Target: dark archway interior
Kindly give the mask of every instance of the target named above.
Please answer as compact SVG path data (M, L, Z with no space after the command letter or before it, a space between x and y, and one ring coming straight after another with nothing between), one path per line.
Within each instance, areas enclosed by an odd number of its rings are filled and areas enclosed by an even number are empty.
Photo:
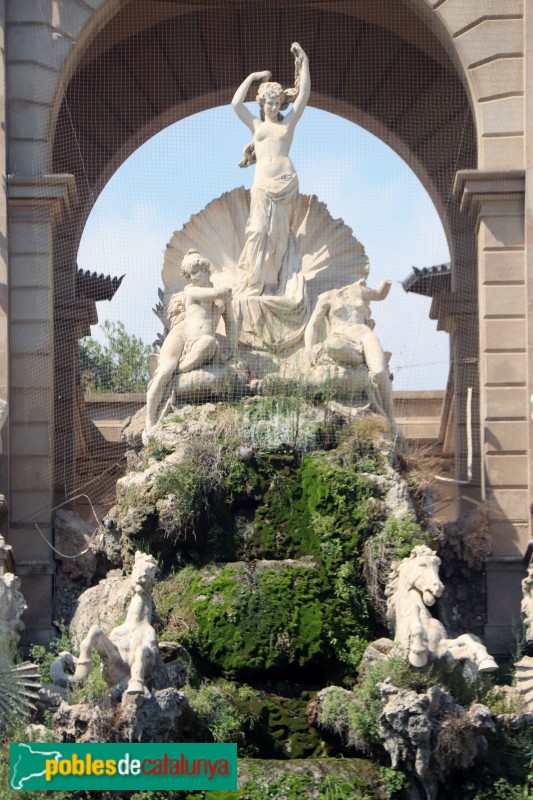
M56 236L56 299L74 291L73 266L81 232L94 201L110 176L137 147L172 121L230 100L237 86L252 70L271 69L274 79L289 87L294 82L290 44L297 38L310 57L313 87L311 103L346 117L372 131L398 152L416 172L434 201L448 236L453 263L452 286L457 292L475 292L475 234L471 220L462 216L451 191L457 170L476 167L477 160L474 122L466 90L444 46L406 1L397 0L341 0L334 2L221 0L183 3L179 0L132 0L98 33L80 59L64 92L53 137L53 171L76 176L79 202ZM56 359L57 396L66 399L72 378L72 359ZM470 358L478 345L469 337L466 358ZM68 463L70 458L58 454L56 462ZM63 345L55 353L67 352Z
M456 170L475 167L476 155L474 126L466 92L443 46L414 12L397 0L374 0L367 2L341 4L309 3L217 2L197 5L197 10L182 12L180 2L133 0L97 36L80 61L67 88L58 117L53 146L53 171L74 173L85 214L108 178L125 158L147 138L172 121L215 104L227 103L243 78L253 70L268 68L283 85L292 85L293 77L289 47L296 37L308 52L312 68L314 103L341 114L366 127L393 147L415 170L430 193L452 238L459 222L450 192Z

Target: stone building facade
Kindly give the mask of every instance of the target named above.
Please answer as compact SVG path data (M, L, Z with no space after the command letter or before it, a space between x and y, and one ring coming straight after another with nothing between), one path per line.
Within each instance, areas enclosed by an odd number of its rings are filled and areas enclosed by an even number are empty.
M0 396L10 399L0 469L10 514L4 532L13 550L29 606L28 635L45 640L50 628L53 585L52 535L53 507L74 491L75 334L88 311L76 294L76 253L85 222L102 187L127 156L161 128L188 115L229 101L243 75L266 63L284 83L291 83L285 56L294 38L304 44L313 65L312 104L361 124L392 147L413 168L434 201L448 238L451 255L451 281L433 300L440 326L451 333L452 349L448 407L458 480L464 478L466 465L466 399L469 388L473 399L473 468L470 482L456 484L458 513L486 500L490 506L494 557L489 567L489 644L501 650L508 635L531 528L533 429L530 398L533 393L533 240L533 93L525 88L533 83L533 9L527 0L295 0L253 0L245 4L233 0L0 0L1 92L0 164L4 177L0 198Z

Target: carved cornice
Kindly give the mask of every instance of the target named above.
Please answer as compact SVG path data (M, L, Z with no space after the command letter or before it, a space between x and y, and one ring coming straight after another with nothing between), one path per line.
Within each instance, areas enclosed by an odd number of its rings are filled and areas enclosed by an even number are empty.
M76 200L76 182L74 176L70 174L53 174L49 175L33 176L10 175L7 179L7 193L10 210L18 209L29 212L34 215L47 214L54 220L69 210Z
M525 170L493 171L471 170L462 170L456 173L453 191L454 196L459 200L462 213L478 215L482 203L488 201L506 202L519 200L523 200L525 193Z

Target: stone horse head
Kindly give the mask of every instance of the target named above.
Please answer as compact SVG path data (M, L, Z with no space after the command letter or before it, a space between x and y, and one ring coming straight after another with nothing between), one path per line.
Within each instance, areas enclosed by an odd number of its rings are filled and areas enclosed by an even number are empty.
M465 669L472 675L479 670L494 670L498 666L478 638L470 634L463 634L453 639L449 638L445 627L439 620L433 617L429 609L443 593L444 587L439 577L440 558L427 546L416 546L410 556L393 565L386 589L388 619L395 636L394 640L397 650L407 657L412 666L422 667L432 660L443 657L449 665L459 661L465 665Z
M153 556L137 551L135 554L135 560L132 572L132 583L134 593L146 595L150 595L152 591L156 575L158 571L158 564L156 560Z
M429 547L422 545L414 548L409 557L393 564L386 590L388 619L395 631L396 626L395 621L398 613L402 614L402 609L397 607L404 603L407 595L414 601L430 608L443 593L444 586L439 577L440 559Z

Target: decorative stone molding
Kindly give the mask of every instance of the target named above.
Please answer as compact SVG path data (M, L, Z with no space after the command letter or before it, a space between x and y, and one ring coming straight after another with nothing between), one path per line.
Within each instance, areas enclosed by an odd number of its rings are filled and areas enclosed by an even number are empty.
M76 199L76 182L74 176L69 174L53 174L41 176L31 176L9 175L7 181L7 192L10 208L24 208L30 206L37 211L48 211L52 217L51 221L55 221L72 207Z
M520 200L524 196L525 190L525 170L493 171L468 170L461 170L456 175L452 194L460 201L461 212L469 214L479 214L481 204L485 201L504 201L512 199Z

